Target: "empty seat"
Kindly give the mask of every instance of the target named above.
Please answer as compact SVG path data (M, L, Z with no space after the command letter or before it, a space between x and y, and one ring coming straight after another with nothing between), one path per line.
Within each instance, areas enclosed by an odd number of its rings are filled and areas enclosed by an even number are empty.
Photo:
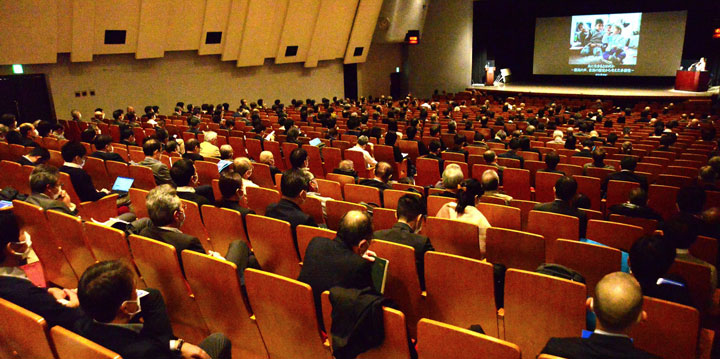
M316 179L316 183L318 184L318 191L322 196L331 198L335 200L343 201L342 190L340 183L332 180Z
M518 345L475 332L459 327L428 319L422 319L418 324L418 359L452 358L459 359L482 358L509 359L521 359L521 351Z
M201 218L200 211L196 202L188 201L181 198L181 202L183 206L185 215L185 219L180 229L183 233L191 235L198 238L204 247L212 249L211 243L209 241L209 237Z
M427 214L430 216L435 216L445 203L454 202L457 200L451 197L439 196L430 195L427 199Z
M398 201L402 196L407 195L412 195L419 198L422 196L418 193L398 190L391 190L387 189L383 191L383 207L390 209L397 209L397 205Z
M492 227L487 229L486 238L486 260L491 263L503 264L508 268L514 268L532 271L545 261L545 240L542 235L502 228Z
M280 202L281 196L279 191L274 189L258 187L247 187L246 192L248 207L253 210L260 215L264 215L269 204Z
M620 204L625 202L629 199L629 195L631 190L640 186L640 184L635 182L619 181L615 181L613 180L608 182L607 186L606 203L606 208L610 208L612 206L616 204Z
M46 213L50 227L54 233L58 244L61 248L72 268L74 272L80 275L90 266L96 262L92 252L86 240L82 222L79 217L68 215L54 210L46 211Z
M647 235L652 235L658 227L658 221L656 220L636 217L631 217L615 214L610 214L609 219L610 221L615 222L627 224L643 228L644 234Z
M264 270L291 278L297 278L300 272L299 259L296 246L294 242L291 230L290 223L283 221L263 216L249 214L246 218L247 232L255 255L260 265Z
M553 246L552 253L549 254L547 261L550 262L560 264L579 272L585 279L588 296L593 296L596 284L606 275L621 270L621 254L620 250L608 247L575 241L558 239Z
M250 178L251 181L261 187L266 188L274 188L275 186L273 179L271 175L269 166L265 164L256 162L253 165L252 174Z
M156 187L156 184L152 169L148 167L133 165L129 165L129 176L134 179L133 185L134 187L149 191Z
M702 264L676 259L667 273L678 275L686 280L693 306L703 312L707 309L711 302L712 295L711 280L711 272L710 267Z
M54 351L49 341L49 336L47 322L40 316L15 304L0 298L0 315L3 319L3 325L0 326L0 357L5 358L55 358Z
M648 206L660 214L666 221L678 213L678 209L676 205L677 194L680 189L677 187L655 184L649 186L648 195Z
M381 194L379 189L375 187L353 184L346 184L344 187L344 197L347 202L358 203L362 202L369 203L373 203L378 205L382 204Z
M629 252L630 248L635 241L641 237L642 237L645 232L641 227L616 222L597 220L588 220L587 237L589 239L626 252Z
M219 179L219 173L217 164L212 162L204 161L194 161L195 168L197 172L198 180L200 185L210 185L213 179Z
M53 343L58 355L58 359L122 359L120 355L102 346L68 330L59 326L54 326L50 332Z
M521 210L521 224L522 230L527 230L527 224L530 211L532 211L535 205L539 204L539 202L533 201L527 201L514 199L510 201L510 206L518 208Z
M603 211L602 201L601 184L601 180L597 178L588 176L574 176L574 178L578 184L578 188L577 192L586 196L590 199L591 203L591 209L597 211Z
M306 359L332 358L329 348L323 345L317 320L312 290L310 286L304 283L275 274L248 268L245 273L246 287L250 303L270 358L287 358Z
M205 226L211 242L213 250L223 254L226 253L231 243L236 240L240 240L246 243L250 248L242 215L238 212L233 210L207 205L203 205L202 210Z
M517 208L509 206L486 203L479 203L475 206L486 218L493 227L497 227L517 230L521 230L521 211Z
M696 350L698 338L698 329L700 325L700 316L697 309L687 306L646 296L644 298L643 309L647 314L647 319L632 326L629 335L634 341L634 346L663 358L670 358L687 359L696 358Z
M516 168L506 168L503 172L503 186L508 195L521 200L531 200L530 181L530 173L528 170Z
M423 229L425 235L432 239L433 246L437 251L464 256L469 258L482 259L483 255L481 252L479 244L479 227L473 224L454 220L429 216Z
M144 190L136 188L130 188L128 193L131 203L132 208L137 218L145 218L149 217L146 205L146 198L149 192L149 191Z
M547 212L543 212L534 210L529 213L527 231L544 236L546 254L549 252L555 240L560 238L565 239L575 240L579 239L580 234L579 225L579 220L577 217Z
M380 207L373 209L373 216L372 220L373 224L373 230L376 231L391 228L397 221L397 214L395 209L379 208Z
M431 186L436 184L440 180L440 176L438 160L434 159L426 158L417 158L416 165L417 169L416 184L422 186Z

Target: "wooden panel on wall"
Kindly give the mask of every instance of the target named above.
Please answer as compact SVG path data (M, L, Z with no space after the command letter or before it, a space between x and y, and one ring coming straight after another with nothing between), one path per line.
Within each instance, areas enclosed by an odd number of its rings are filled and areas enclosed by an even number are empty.
M232 0L230 8L229 19L226 30L225 30L221 60L226 61L234 61L238 58L244 30L246 17L248 12L249 0Z
M344 62L345 64L356 63L360 63L366 60L377 21L382 6L383 0L360 0L349 41L348 42ZM364 48L359 56L355 56L355 50L360 47Z
M277 1L271 0L250 0L249 2L242 39L238 56L237 66L262 66L266 57L265 52L268 46L269 40L273 31L272 24L275 17L275 11L270 10L276 10ZM276 42L271 55L267 57L273 57L277 48L277 42ZM286 4L288 0L280 0ZM280 28L275 31L279 34Z
M56 63L57 59L57 6L44 6L45 1L39 0L28 0L26 1L0 1L0 12L2 20L0 24L0 33L2 37L0 41L0 64Z
M80 62L93 61L94 45L95 11L95 2L91 1L77 0L72 0L72 19L71 62Z
M80 21L95 21L94 32L94 54L109 54L132 53L136 52L138 35L138 30L140 19L140 4L141 0L95 0L95 13L93 18L85 18ZM125 40L125 44L105 44L105 36L107 30L122 30L126 31Z
M226 35L225 31L227 27L230 10L231 0L207 0L206 2L202 33L199 45L199 55L221 54ZM219 38L220 42L216 43L207 43L207 35L209 32L215 34L220 33Z
M289 0L276 0L271 2L272 5L270 13L274 15L270 23L265 24L265 29L268 33L267 43L263 48L265 52L264 58L272 58L276 56L280 42L281 35L286 18ZM289 16L295 16L293 14Z
M343 57L346 49L348 40L357 8L358 0L322 0L317 18L315 28L305 64L306 67L316 67L319 60L328 60Z
M168 16L168 20L166 24L167 32L165 51L175 51L198 50L203 26L203 20L205 12L205 0L172 0L172 6L166 9Z
M67 53L71 52L72 46L72 0L56 0L57 18L57 53Z
M321 0L294 0L289 3L277 52L275 59L276 64L284 63L301 62L306 60L318 17ZM285 57L288 46L297 46L295 55Z
M138 59L163 57L165 50L165 41L167 30L165 25L168 19L168 14L166 10L172 5L172 0L142 0L140 11L140 19L137 42L137 48L135 56Z

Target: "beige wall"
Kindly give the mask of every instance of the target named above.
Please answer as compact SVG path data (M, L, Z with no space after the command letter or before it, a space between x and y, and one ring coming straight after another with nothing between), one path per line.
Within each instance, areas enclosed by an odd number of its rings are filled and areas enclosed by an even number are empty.
M409 47L408 58L408 75L410 92L419 97L430 97L435 89L451 92L461 91L470 85L471 81L472 47L472 19L473 9L472 0L438 0L430 2L427 16L421 36L420 45Z
M314 98L318 100L323 97L344 96L342 59L320 62L316 68L304 68L302 64L274 65L270 59L262 67L238 68L234 62L223 62L216 56L199 56L193 51L166 52L165 57L157 59L136 60L132 54L95 56L92 62L82 63L71 63L68 54L59 54L57 64L35 65L25 65L25 73L46 73L48 77L58 118L68 118L70 109L77 108L88 118L96 107L103 108L109 117L114 109L134 105L139 112L146 105L159 105L161 113L170 113L177 101L195 104L229 102L232 108L238 105L241 97L252 101L262 98L269 104L277 97L287 104L292 98ZM75 97L74 92L80 90L95 90L97 96ZM10 74L10 66L0 66L0 75Z
M396 67L401 67L402 72L402 47L405 45L396 43L390 44L372 43L366 62L358 64L358 92L360 96L370 96L377 97L382 95L386 96L390 94L390 73L395 72Z

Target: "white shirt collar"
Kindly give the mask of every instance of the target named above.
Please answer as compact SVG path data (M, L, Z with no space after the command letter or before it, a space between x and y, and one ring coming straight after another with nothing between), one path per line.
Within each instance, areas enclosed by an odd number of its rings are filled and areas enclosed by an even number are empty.
M68 167L81 169L82 167L79 165L75 163L71 162L64 162L63 166L67 166Z
M178 192L195 193L195 188L188 186L180 186L176 188L177 193Z
M158 228L169 231L179 233L183 233L178 228L166 226L162 226L158 227Z
M18 278L22 279L29 280L26 274L21 268L17 267L0 267L0 276L4 276Z
M676 254L689 254L689 249L685 249L677 248L676 250Z
M628 336L624 334L612 333L604 331L599 329L595 329L594 332L596 334L604 335L608 336L621 337L629 338Z

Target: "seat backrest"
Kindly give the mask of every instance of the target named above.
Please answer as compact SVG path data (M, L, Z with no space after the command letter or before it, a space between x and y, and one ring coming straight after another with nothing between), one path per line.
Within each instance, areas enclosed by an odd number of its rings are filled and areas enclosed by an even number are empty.
M112 161L105 161L105 164L109 179L112 181L115 181L117 177L130 177L128 164L122 162Z
M383 200L384 208L393 209L397 209L398 200L405 195L412 195L421 198L421 196L419 193L397 190L392 190L388 189L383 191Z
M636 217L631 217L615 214L610 214L609 219L610 221L615 222L627 224L643 228L644 234L647 235L652 235L658 227L658 221L656 220Z
M224 333L232 343L242 343L242 345L232 345L232 353L235 358L267 358L267 353L258 328L255 321L251 319L252 314L248 309L243 299L243 292L240 285L235 264L196 252L185 250L182 254L184 271L196 302L210 331Z
M59 326L55 326L50 331L53 343L58 355L58 359L123 359L120 355L92 341Z
M514 207L489 203L478 203L476 207L486 218L491 225L491 226L516 230L521 230L521 213L520 209Z
M661 185L676 187L681 187L688 186L692 184L695 177L682 176L671 174L661 174L657 176L656 184Z
M279 202L281 198L281 195L279 191L274 189L269 188L255 187L247 187L246 192L248 207L253 210L260 215L264 215L266 211L267 206L273 203Z
M566 176L570 176L583 175L583 170L582 166L574 165L565 163L561 163L557 165L556 169L564 173L565 173Z
M249 157L257 162L259 160L259 156L262 151L262 144L259 139L251 138L245 138L245 145ZM276 160L280 161L281 159L279 158Z
M148 211L146 205L146 198L149 192L149 191L144 190L136 188L130 188L128 193L131 203L133 211L137 218L145 218L149 217Z
M271 358L291 358L306 359L332 358L329 348L323 346L316 316L313 295L310 285L275 274L248 268L245 272L246 287L250 303L267 350Z
M325 223L325 218L324 213L323 204L320 198L313 196L307 196L303 203L300 205L301 210L312 217L316 224L321 225Z
M434 159L420 157L416 161L417 174L416 179L416 184L422 186L431 186L436 184L441 178L439 168L438 160Z
M537 172L535 176L535 201L542 202L550 202L555 199L554 186L557 180L563 176L557 173L543 172Z
M111 180L108 174L103 160L98 158L87 156L83 168L92 178L93 182L97 188L105 188L110 189L114 181L114 178Z
M523 350L523 358L535 358L551 337L577 337L585 327L585 311L586 289L583 284L551 276L520 270L510 269L506 272L505 279L504 308L505 339L520 346Z
M128 151L129 153L130 160L136 163L138 163L144 160L145 156L143 152L143 151L136 150L132 150L132 149Z
M332 239L336 237L336 232L331 230L315 227L304 225L300 225L296 227L296 234L300 259L303 260L306 249L312 239L316 237L322 237Z
M323 165L326 176L331 173L334 169L338 167L339 164L342 160L342 153L339 148L331 147L323 147L322 153L324 161Z
M156 184L152 169L149 167L135 165L131 165L128 167L129 171L129 177L134 178L133 187L149 191L156 187Z
M206 229L208 233L213 250L223 254L227 253L230 243L236 240L240 240L249 245L245 227L242 216L239 212L233 210L207 205L203 205L201 209Z
M686 280L688 289L693 303L693 306L703 312L708 308L713 294L711 286L711 268L702 264L676 259L668 271L669 274L674 274L679 276Z
M557 263L572 269L582 274L585 279L588 296L593 296L596 284L607 274L621 270L621 254L620 250L608 247L575 241L558 239L555 243L547 261L551 263Z
M545 240L546 255L550 250L555 240L559 238L566 239L575 240L579 239L579 219L576 217L549 212L543 212L534 210L529 213L528 220L528 226L527 231L533 233L538 234L543 236Z
M58 181L62 184L63 188L70 197L72 202L76 205L80 205L81 201L76 191L75 190L70 177L67 173L63 172L59 172L60 177Z
M493 280L493 266L489 263L445 253L431 251L425 253L425 276L427 312L430 318L446 323L466 328L479 323L488 335L497 336L498 332Z
M48 222L55 235L54 237L68 260L75 273L83 274L84 270L96 262L92 252L86 240L82 222L79 217L68 215L54 210L46 211Z
M630 191L635 188L640 186L639 183L633 182L624 181L620 181L610 180L607 185L606 204L606 209L616 204L620 204L626 202L629 198Z
M344 150L343 155L344 159L352 161L354 165L354 169L358 174L359 177L366 178L370 178L370 172L368 168L362 152L353 150Z
M90 222L86 222L84 226L85 236L94 256L98 261L113 260L122 260L127 264L132 266L134 261L123 232L117 229L110 227Z
M379 208L375 208L373 211L373 216L372 220L373 224L373 230L376 231L391 228L397 221L397 213L395 209Z
M533 201L527 201L514 199L510 201L510 206L518 208L521 210L521 222L522 230L527 231L527 226L529 214L533 209L535 205L539 204L539 202Z
M326 208L327 218L326 223L328 228L332 230L337 230L341 219L344 214L352 210L357 210L364 211L367 209L360 204L342 201L328 200L326 203Z
M10 302L0 298L0 315L3 319L4 324L0 328L0 357L5 358L56 358L49 336L47 323L43 317Z
M451 202L455 202L457 200L450 197L440 196L436 196L430 195L427 199L427 212L429 216L435 216L445 203Z
M185 216L185 220L180 228L183 233L191 235L198 238L204 247L208 247L212 248L206 228L202 221L199 208L196 202L189 201L182 199L181 200L184 207Z
M299 259L297 249L291 231L290 223L283 221L263 216L250 214L246 216L246 223L249 239L256 257L261 267L268 272L279 274L291 278L297 278L300 272Z
M588 176L574 176L574 178L578 184L578 188L577 192L586 196L590 199L591 203L591 209L597 211L602 211L602 203L601 184L601 180L597 178ZM548 202L554 200L553 196Z
M473 224L454 220L435 217L428 217L427 221L424 227L425 235L432 239L433 245L437 251L464 256L470 258L479 259L483 258L479 245L479 227Z
M271 175L269 166L266 164L255 162L253 165L252 176L251 174L250 180L256 184L261 187L268 188L275 188L275 186Z
M428 319L422 319L418 324L418 359L453 358L461 359L470 358L520 359L522 354L518 345L475 332L459 327Z
M219 175L218 166L214 163L206 161L195 161L194 163L197 173L200 186L201 185L210 185L213 179L219 179Z
M545 249L545 241L542 235L502 228L492 227L487 229L486 236L486 260L491 263L502 264L509 268L514 268L532 271L545 261L546 252Z
M119 194L109 194L96 201L91 201L83 202L78 208L78 216L85 220L95 220L100 222L104 222L110 219L118 216L117 201Z
M275 141L263 141L263 149L271 152L274 158L276 167L277 167L281 170L286 170L286 163L289 164L289 157L292 150L285 152L287 161L283 160L280 149L280 143ZM287 143L287 145L295 145L295 149L298 146L295 144ZM285 147L285 142L282 146Z
M173 328L174 334L189 341L198 342L209 334L206 324L195 300L191 297L191 293L181 270L176 250L172 245L137 235L130 235L128 240L136 264L146 284L150 287L158 289L166 300L167 309Z
M679 187L668 186L656 184L649 185L648 196L648 206L656 211L666 220L670 219L673 216L679 211L676 205L676 200Z
M311 172L312 172L316 179L321 179L325 178L325 172L324 172L322 160L319 148L315 146L309 145L303 145L302 148L305 149L308 154L308 166ZM289 155L285 156L289 159ZM289 154L290 152L285 152Z
M643 306L643 310L648 314L646 319L632 326L629 336L634 340L634 346L663 358L670 358L687 359L696 358L696 350L698 338L698 329L700 325L700 316L697 309L679 304L645 296Z
M506 168L503 172L503 186L506 193L514 198L525 200L531 200L530 181L530 173L528 170L516 168Z
M376 253L378 257L387 259L389 261L384 296L391 299L397 303L400 309L407 317L411 336L415 338L415 323L426 315L425 304L421 295L421 289L416 267L414 249L410 246L379 240L373 240L369 248Z
M374 187L367 186L354 184L346 184L344 187L345 201L355 203L365 202L366 203L374 203L378 205L382 205L380 192L378 188Z
M45 280L59 285L66 288L75 288L77 285L78 276L73 269L65 254L58 243L53 231L47 231L50 225L42 208L22 201L14 200L12 210L17 220L20 229L20 233L27 232L33 241L33 248L42 266L44 274Z
M608 221L596 220L588 220L587 233L586 237L591 240L628 252L633 243L642 236L645 232L642 227L627 224Z
M718 253L718 240L712 237L702 236L699 235L689 249L690 253L694 256L707 262L713 264L717 263Z

